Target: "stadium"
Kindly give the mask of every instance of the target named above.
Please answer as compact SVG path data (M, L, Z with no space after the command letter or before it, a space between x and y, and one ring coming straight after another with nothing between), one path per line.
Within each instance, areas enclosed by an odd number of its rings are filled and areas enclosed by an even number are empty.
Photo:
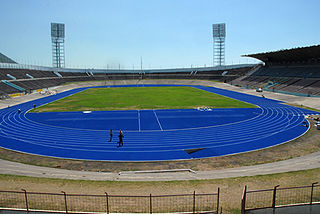
M320 171L320 45L306 46L248 54L243 53L242 57L254 58L260 63L252 63L225 65L224 60L225 24L213 24L214 51L213 66L158 69L145 68L133 69L88 68L66 68L64 54L64 24L51 22L52 56L52 66L19 63L9 55L0 52L0 163L1 167L0 213L280 213L320 213L320 187L318 183Z

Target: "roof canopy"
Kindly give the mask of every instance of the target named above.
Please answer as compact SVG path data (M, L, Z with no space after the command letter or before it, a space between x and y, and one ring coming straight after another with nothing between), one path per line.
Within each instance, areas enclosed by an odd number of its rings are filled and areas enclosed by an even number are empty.
M243 56L256 58L268 64L277 63L275 64L282 63L291 63L312 62L320 62L320 45L315 45L317 46L301 47L302 48L287 49L278 51L262 53L243 55Z
M15 63L16 65L16 62L11 59L10 58L6 56L1 53L0 54L0 63Z

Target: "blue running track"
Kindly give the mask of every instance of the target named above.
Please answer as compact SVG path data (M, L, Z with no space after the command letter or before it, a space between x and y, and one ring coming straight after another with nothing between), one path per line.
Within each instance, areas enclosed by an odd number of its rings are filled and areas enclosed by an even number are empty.
M75 89L54 95L0 110L1 121L0 126L0 146L8 149L37 155L73 159L112 161L156 161L201 158L226 155L256 150L284 143L303 135L308 129L303 123L306 115L320 114L317 112L285 105L278 101L212 87L198 86L189 86L239 100L259 106L259 108L235 109L213 109L209 111L200 111L196 109L152 110L107 111L85 112L63 112L41 113L28 113L35 103L38 106L54 101L90 88L90 87ZM119 148L117 146L119 128L124 131L124 146ZM108 142L110 129L114 129L114 137L112 142ZM139 87L144 85L126 85L112 87ZM146 85L150 86L170 86L168 85ZM23 110L19 115L18 109Z

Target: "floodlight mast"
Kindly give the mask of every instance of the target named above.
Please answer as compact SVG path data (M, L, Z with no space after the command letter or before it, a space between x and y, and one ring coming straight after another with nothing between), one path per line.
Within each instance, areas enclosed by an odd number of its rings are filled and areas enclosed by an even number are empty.
M51 23L51 30L52 50L52 61L53 67L60 68L66 67L65 66L65 53L64 49L65 33L65 24L57 23Z
M212 25L213 33L213 65L216 66L221 66L225 64L225 43L226 31L226 27L225 23L222 23L218 24L214 24Z

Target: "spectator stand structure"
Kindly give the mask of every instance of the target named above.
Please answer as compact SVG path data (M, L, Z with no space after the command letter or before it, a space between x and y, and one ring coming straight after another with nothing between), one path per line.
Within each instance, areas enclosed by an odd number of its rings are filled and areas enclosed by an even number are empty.
M155 79L178 79L213 80L227 82L242 76L250 70L255 65L249 64L211 67L191 68L161 69L143 70L121 70L99 69L79 69L57 68L37 66L31 66L8 63L0 63L0 96L2 100L11 96L19 96L26 93L36 92L70 82L97 81L130 80Z
M260 66L257 70L252 73L246 75L231 82L233 84L248 88L262 88L267 91L279 92L302 96L320 96L320 45L313 46L272 52L244 55L247 57L252 57L263 61L264 66Z

